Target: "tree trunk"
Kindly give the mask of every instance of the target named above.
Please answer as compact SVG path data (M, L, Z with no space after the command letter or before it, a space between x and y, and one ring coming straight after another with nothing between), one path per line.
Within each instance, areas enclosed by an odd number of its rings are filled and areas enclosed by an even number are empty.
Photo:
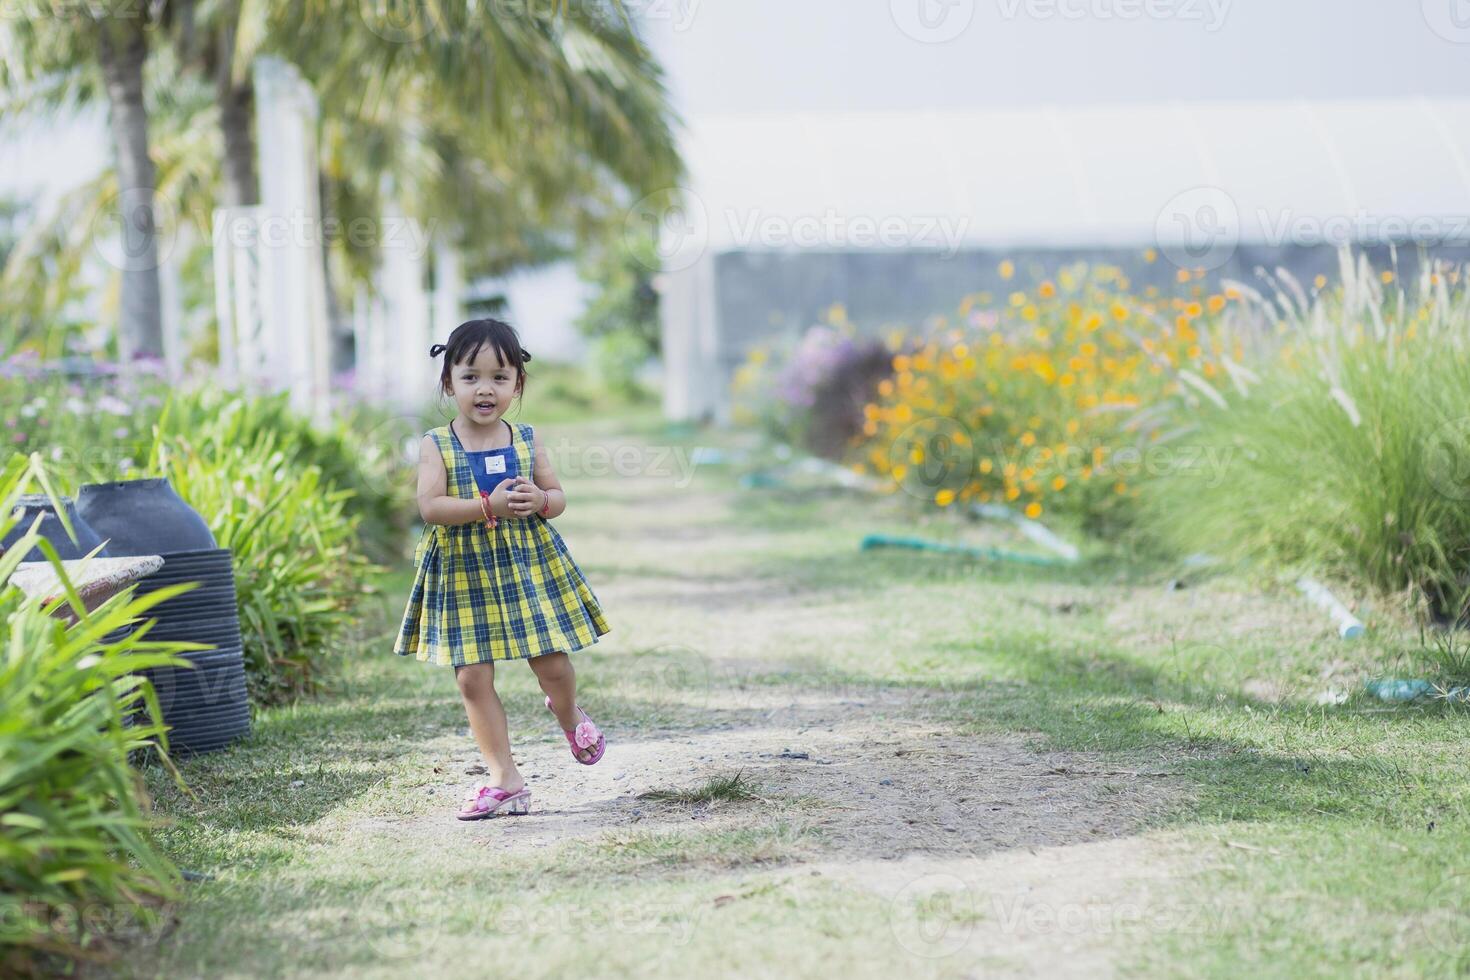
M159 272L159 232L156 207L156 174L148 149L147 117L143 94L143 69L149 51L143 18L105 18L98 24L100 61L109 103L109 123L113 140L119 193L117 202L122 243L122 310L119 337L122 359L126 362L140 356L162 358L163 344Z
M234 53L239 12L237 5L226 18L226 26L218 33L214 78L224 150L223 169L224 184L221 205L229 207L259 204L259 191L255 168L255 147L252 128L254 109L253 81L249 73L238 84L234 78Z

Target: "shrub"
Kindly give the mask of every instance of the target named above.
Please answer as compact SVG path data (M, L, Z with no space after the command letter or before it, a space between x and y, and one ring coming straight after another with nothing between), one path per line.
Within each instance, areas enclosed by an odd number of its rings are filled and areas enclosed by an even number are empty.
M1147 485L1147 505L1160 537L1177 547L1321 568L1362 585L1424 599L1439 616L1459 611L1470 542L1470 385L1470 296L1463 271L1428 267L1407 290L1397 284L1391 271L1377 272L1345 255L1340 286L1310 295L1286 276L1273 280L1264 294L1251 292L1246 300L1274 329L1279 349L1259 366L1259 378L1190 414L1195 428L1179 437L1219 460L1221 479L1170 477Z
M893 356L894 377L879 384L877 398L864 408L866 444L856 466L942 507L969 502L1008 502L1034 518L1048 512L1070 515L1092 532L1111 531L1130 522L1137 490L1132 481L1152 443L1164 434L1159 423L1170 403L1214 398L1225 375L1236 370L1243 352L1230 327L1227 295L1206 295L1198 282L1182 297L1134 296L1118 270L1078 265L1061 270L1055 282L1043 280L1032 294L1016 290L999 309L976 309L976 297L968 297L958 310L959 328L944 323L923 337L920 350Z
M28 534L0 557L0 909L5 915L0 937L0 974L55 972L80 955L93 955L97 927L109 933L155 922L154 904L175 896L179 873L157 848L150 835L147 795L138 773L129 766L130 752L167 748L158 703L149 683L136 671L183 661L172 655L185 645L149 642L133 634L115 642L107 637L180 589L165 590L137 599L129 589L68 624L50 614L56 606L25 595L10 581L18 562L38 543L66 582L52 545ZM0 536L14 528L13 505L34 480L45 481L37 460L14 455L0 471Z
M257 704L279 703L316 688L319 664L348 634L360 599L373 591L368 579L377 570L356 546L360 516L346 511L353 491L331 486L319 467L294 461L272 432L258 432L249 444L230 441L234 426L228 415L211 419L191 437L172 433L167 421L160 426L148 465L150 472L168 477L179 493L204 516L220 548L231 548L250 693Z
M793 343L788 343L774 351L764 347L754 349L736 373L734 388L737 398L736 421L758 423L769 436L828 459L842 459L863 430L863 406L876 395L879 383L892 374L893 350L880 339L859 336L840 305L828 311L827 322L813 325Z

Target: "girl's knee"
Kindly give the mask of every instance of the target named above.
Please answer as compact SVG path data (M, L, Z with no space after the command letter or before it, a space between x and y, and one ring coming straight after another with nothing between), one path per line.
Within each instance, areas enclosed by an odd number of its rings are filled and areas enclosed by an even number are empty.
M467 698L479 698L493 692L493 665L487 662L457 667L455 668L456 682L461 694Z
M574 674L574 669L569 656L564 652L556 652L531 658L530 664L540 680L553 683L571 678Z

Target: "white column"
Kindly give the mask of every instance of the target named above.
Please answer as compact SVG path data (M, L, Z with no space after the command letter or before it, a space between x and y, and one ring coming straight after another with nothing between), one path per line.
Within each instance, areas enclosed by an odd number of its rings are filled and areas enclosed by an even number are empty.
M452 331L464 320L462 298L465 287L460 253L457 247L441 239L434 244L434 272L435 286L433 300L432 342L445 342Z
M696 420L708 415L719 419L728 413L728 393L718 367L718 332L714 256L704 255L690 264L672 263L673 269L658 274L662 287L660 304L664 416L671 420Z
M425 287L426 257L422 245L424 238L418 222L405 215L390 195L384 217L384 233L381 237L379 280L385 308L385 365L387 372L385 394L398 408L411 411L423 408L433 396L438 363L428 355L430 345L443 339L431 340L431 303Z
M261 258L268 290L262 293L267 343L262 366L272 387L289 389L293 409L323 420L329 410L330 354L322 246L316 131L319 111L316 96L291 65L275 57L260 57L254 65L262 217Z

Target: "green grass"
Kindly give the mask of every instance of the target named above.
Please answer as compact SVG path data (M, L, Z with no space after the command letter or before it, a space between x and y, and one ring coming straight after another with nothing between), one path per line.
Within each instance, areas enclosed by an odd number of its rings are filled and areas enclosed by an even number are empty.
M687 789L664 789L649 791L639 794L640 798L656 802L667 802L691 806L730 802L741 802L761 799L754 785L740 771L734 774L712 777L700 786Z
M1452 706L1388 706L1361 696L1362 680L1413 665L1418 638L1388 611L1369 616L1370 636L1355 645L1337 640L1328 623L1289 588L1221 572L1168 591L1175 570L1096 553L1078 567L1045 569L931 554L856 550L862 535L876 530L1016 546L1001 529L948 522L896 501L838 493L741 491L728 468L705 466L684 492L650 481L636 495L613 479L579 481L561 529L599 592L624 597L609 608L615 632L577 660L582 699L599 705L599 723L627 738L681 736L763 723L736 702L750 692L859 701L876 720L925 722L982 739L1022 736L1039 750L1085 753L1089 768L1156 774L1180 788L1149 813L1149 833L1190 855L1161 886L1167 907L1199 913L1108 940L1119 969L1149 975L1451 976L1470 967L1470 878L1460 876L1470 845L1470 757L1463 751L1467 712ZM427 791L443 783L443 744L468 745L451 678L386 652L407 581L400 570L368 643L343 652L330 690L317 699L263 713L249 743L187 764L194 797L177 794L161 771L147 774L160 809L174 819L160 840L182 866L216 876L190 886L177 932L130 959L124 972L144 976L184 973L397 975L529 954L528 976L685 972L947 976L1025 966L1011 958L918 957L895 938L895 906L871 892L806 871L806 862L837 857L818 822L825 801L772 796L733 765L693 773L639 801L678 823L604 832L521 851L496 850L494 834L424 838L452 802ZM529 671L508 671L501 692L512 718L534 717L540 700ZM925 897L915 914L987 929L995 918ZM708 442L642 415L630 440L653 444ZM613 419L597 426L548 426L578 439L626 437L630 424ZM907 709L875 704L884 691L918 695ZM1328 689L1350 693L1346 704L1317 704ZM665 494L665 507L647 507L643 491Z

